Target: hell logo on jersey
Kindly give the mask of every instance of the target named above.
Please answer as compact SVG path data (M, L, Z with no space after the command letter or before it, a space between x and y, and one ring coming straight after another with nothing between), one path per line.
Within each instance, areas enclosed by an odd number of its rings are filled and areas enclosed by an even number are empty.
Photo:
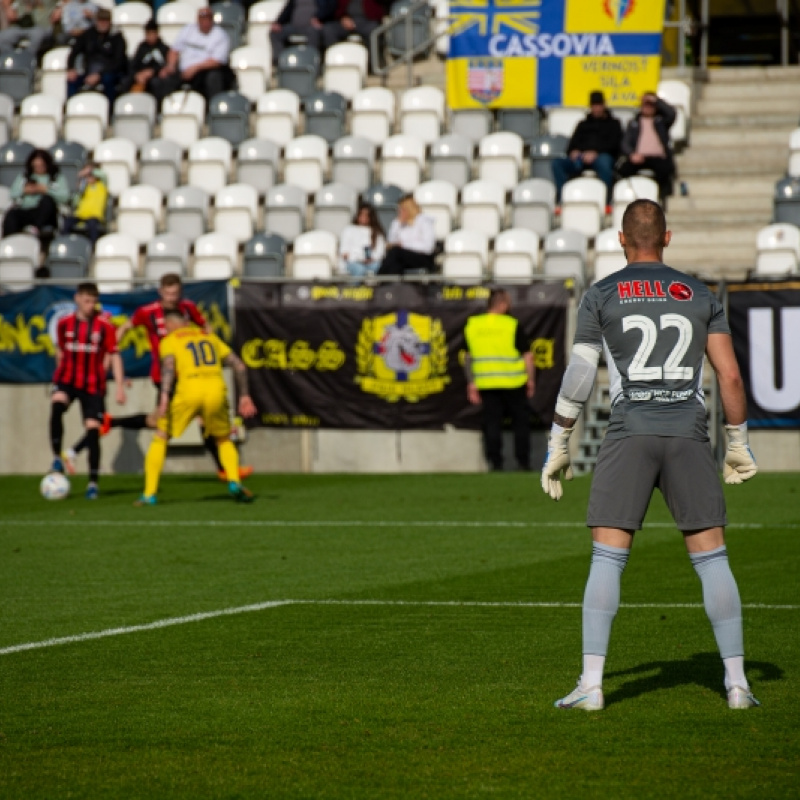
M692 289L686 284L679 282L672 282L668 288L669 295L672 299L680 301L688 301L692 299L693 295Z
M666 294L663 287L663 282L658 280L654 281L648 280L630 280L628 281L619 281L617 284L619 299L624 300L635 298L666 298Z
M389 402L398 402L401 398L411 402L416 402L430 395L443 391L450 379L447 375L447 343L441 320L404 311L399 312L363 320L356 347L357 382L363 391L381 397Z

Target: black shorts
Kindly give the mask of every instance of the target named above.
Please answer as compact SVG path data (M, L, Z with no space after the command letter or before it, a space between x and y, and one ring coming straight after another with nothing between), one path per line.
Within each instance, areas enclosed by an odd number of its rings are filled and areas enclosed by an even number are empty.
M102 424L105 412L105 399L104 395L90 393L67 384L60 383L54 385L52 393L60 392L66 394L68 399L67 408L73 401L78 400L80 405L83 421L94 420Z
M627 530L640 530L654 489L660 490L680 531L696 531L727 525L725 501L715 460L709 443L681 437L639 435L616 439L606 439L601 446L592 481L587 520L588 527L609 527Z

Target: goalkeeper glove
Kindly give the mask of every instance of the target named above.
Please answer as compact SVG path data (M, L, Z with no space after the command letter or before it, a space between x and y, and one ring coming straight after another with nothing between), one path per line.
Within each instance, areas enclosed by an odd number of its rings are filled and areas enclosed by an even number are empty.
M756 473L758 468L754 457L748 443L747 425L745 424L739 426L726 424L725 428L728 438L728 446L725 454L723 470L724 481L728 484L739 484L753 477Z
M542 488L551 498L557 501L561 498L563 493L560 479L562 472L566 480L572 480L573 476L568 447L569 440L574 428L560 428L560 426L554 426L549 437L547 454L542 471Z

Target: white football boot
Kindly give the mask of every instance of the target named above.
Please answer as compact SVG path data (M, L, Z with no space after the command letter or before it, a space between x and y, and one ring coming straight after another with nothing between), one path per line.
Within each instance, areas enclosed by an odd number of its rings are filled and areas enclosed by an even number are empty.
M727 691L728 706L732 709L744 709L761 706L761 704L754 696L750 690L739 686L733 686Z
M602 689L599 685L587 688L582 687L580 679L575 689L571 693L555 702L554 706L558 708L569 709L581 709L587 711L597 711L604 709L604 699Z

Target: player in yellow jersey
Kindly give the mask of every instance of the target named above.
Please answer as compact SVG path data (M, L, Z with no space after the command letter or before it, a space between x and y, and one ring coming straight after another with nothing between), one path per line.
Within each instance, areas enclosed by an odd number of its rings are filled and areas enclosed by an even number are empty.
M231 432L227 391L222 370L224 364L233 367L239 395L238 412L243 417L252 417L257 412L248 391L246 368L240 359L216 336L190 324L179 311L165 312L165 323L168 333L160 342L161 382L156 431L145 458L145 489L136 505L154 505L160 476L166 456L168 438L180 436L195 417L202 417L204 428L217 441L220 459L228 479L230 493L238 502L250 502L254 495L240 484L238 453L230 438Z

